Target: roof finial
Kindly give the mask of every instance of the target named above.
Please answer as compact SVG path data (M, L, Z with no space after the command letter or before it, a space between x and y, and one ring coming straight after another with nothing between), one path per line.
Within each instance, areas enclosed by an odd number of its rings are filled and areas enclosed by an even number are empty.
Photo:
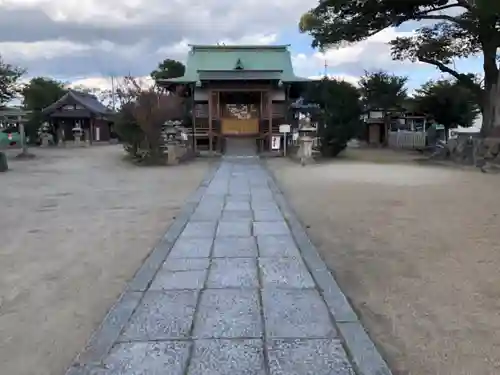
M243 70L244 68L242 62L240 58L239 57L237 61L234 69L237 70Z

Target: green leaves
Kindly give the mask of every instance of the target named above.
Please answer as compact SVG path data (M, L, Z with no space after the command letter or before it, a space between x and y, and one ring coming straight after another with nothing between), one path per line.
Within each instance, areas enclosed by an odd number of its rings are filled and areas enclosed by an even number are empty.
M451 2L447 0L367 0L363 1L343 0L328 0L320 2L316 8L312 9L301 18L299 25L299 31L310 34L313 38L313 47L328 47L335 46L346 42L351 43L363 40L386 28L393 26L398 26L407 21L428 19L455 20L452 16L436 13L453 8L466 9L460 2Z
M0 55L0 107L15 98L17 94L18 90L18 86L19 80L25 72L23 69L14 66L5 62Z
M486 99L495 94L495 85L499 78L500 42L500 1L484 0L324 0L316 8L312 9L301 18L299 29L313 38L312 47L326 48L361 41L388 27L396 27L408 21L432 20L437 23L417 29L415 36L398 38L390 42L393 58L397 60L408 60L433 65L442 72L449 74L470 90L481 103L483 110L489 113L492 100ZM475 55L481 56L483 60L484 78L484 89L467 74L459 73L454 66L455 60ZM491 127L492 123L485 126Z
M36 77L31 79L27 85L25 85L21 91L23 98L23 104L26 109L34 111L39 111L43 109L59 99L66 93L63 83L46 77Z
M185 74L185 65L178 61L170 59L166 59L158 64L158 68L151 72L151 77L156 81L160 79L167 79L181 77Z
M381 70L373 72L366 72L361 78L359 84L362 97L362 102L366 108L374 109L389 110L396 108L401 107L407 97L407 90L405 86L409 78L402 76L398 76Z
M427 81L421 88L417 90L414 100L417 111L430 115L439 123L444 125L448 128L454 125L458 125L467 127L472 125L479 112L479 107L475 95L468 88L458 81L454 79L452 80L447 80Z
M321 141L321 151L324 156L334 157L338 155L346 146L349 140L358 134L359 130L361 110L360 94L357 88L353 85L345 81L325 78L323 80L310 83L304 97L307 102L315 103L319 105L321 109L319 116L319 134Z

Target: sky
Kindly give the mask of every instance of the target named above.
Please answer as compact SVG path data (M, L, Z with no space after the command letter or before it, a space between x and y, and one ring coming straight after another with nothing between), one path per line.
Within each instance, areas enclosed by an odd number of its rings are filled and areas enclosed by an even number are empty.
M191 44L214 44L220 42L227 44L290 44L295 73L300 76L311 77L323 75L326 60L328 74L355 83L364 70L375 70L382 69L410 77L408 87L410 92L429 79L439 78L442 74L434 68L424 64L392 61L387 42L401 35L410 35L419 24L408 23L397 29L388 29L367 40L348 47L326 51L323 55L311 48L311 37L298 32L297 24L301 15L317 4L317 0L89 0L0 0L0 54L6 62L27 68L27 78L35 76L48 76L78 86L97 88L108 88L111 83L111 76L119 77L129 74L136 77L148 76L161 59L169 58L184 61ZM481 63L477 58L456 62L456 68L464 71L477 72L481 71Z

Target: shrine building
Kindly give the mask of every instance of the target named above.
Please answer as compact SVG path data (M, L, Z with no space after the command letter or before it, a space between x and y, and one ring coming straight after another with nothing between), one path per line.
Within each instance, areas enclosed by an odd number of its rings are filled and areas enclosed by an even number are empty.
M228 141L237 138L244 138L253 141L258 151L271 151L272 136L279 135L279 125L292 123L290 104L298 99L309 79L297 77L294 73L290 53L287 45L268 46L192 45L187 58L186 69L184 77L162 80L157 83L171 91L181 92L189 98L191 109L191 126L194 137L193 145L196 149L223 152Z

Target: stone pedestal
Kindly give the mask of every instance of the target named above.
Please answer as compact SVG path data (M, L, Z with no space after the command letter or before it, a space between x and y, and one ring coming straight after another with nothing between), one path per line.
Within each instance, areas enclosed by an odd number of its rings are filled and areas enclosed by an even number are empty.
M300 158L301 164L303 166L311 161L312 161L312 154L313 138L309 136L303 136L299 138L299 151L298 153Z
M167 147L167 164L170 165L176 165L180 162L179 161L177 153L177 145L173 144L168 144Z
M46 133L43 133L41 137L41 146L44 147L48 147L50 143L50 135Z
M85 140L85 146L90 146L91 141L90 138L90 132L87 128L84 132Z

